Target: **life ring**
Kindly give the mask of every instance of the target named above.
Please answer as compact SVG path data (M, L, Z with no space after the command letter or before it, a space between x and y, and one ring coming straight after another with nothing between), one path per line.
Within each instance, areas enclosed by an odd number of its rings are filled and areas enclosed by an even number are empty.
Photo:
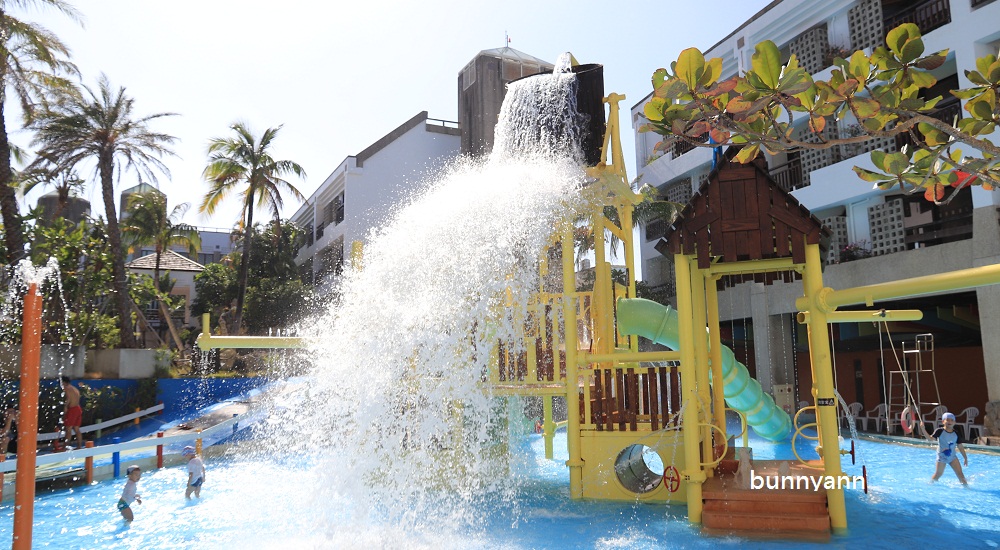
M674 466L670 465L665 468L663 476L663 483L671 494L679 490L680 477L679 472Z
M918 418L915 412L910 406L906 406L901 413L900 418L900 424L905 434L911 434L918 421Z

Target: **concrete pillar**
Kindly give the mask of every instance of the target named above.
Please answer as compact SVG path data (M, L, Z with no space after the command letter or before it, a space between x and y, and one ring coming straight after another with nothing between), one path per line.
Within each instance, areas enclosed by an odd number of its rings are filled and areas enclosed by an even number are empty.
M980 326L983 331L982 346L989 401L1000 401L1000 339L988 337L990 327L995 327L1000 321L1000 284L976 288ZM1000 223L997 211L992 207L976 208L973 212L973 266L976 267L1000 263Z
M772 394L773 374L772 375L771 327L766 288L762 283L754 283L750 289L750 314L754 330L754 355L756 367L756 379L765 393Z

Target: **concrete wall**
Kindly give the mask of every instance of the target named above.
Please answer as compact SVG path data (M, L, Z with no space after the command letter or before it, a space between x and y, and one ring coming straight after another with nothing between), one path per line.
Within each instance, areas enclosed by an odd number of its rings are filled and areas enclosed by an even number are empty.
M41 363L40 378L56 378L63 375L73 378L84 376L85 349L82 345L73 347L66 345L43 345L41 351ZM0 347L0 374L5 378L16 378L20 377L21 359L21 345L16 345Z
M167 367L168 358L156 350L136 349L107 349L105 350L91 350L87 352L87 365L86 372L114 378L131 379L149 378L154 376L157 365ZM162 358L157 359L160 354Z

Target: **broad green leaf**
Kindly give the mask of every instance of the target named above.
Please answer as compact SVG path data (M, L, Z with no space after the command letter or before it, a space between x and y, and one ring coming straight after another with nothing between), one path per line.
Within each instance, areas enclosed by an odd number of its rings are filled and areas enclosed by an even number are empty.
M751 64L754 72L765 86L771 89L776 89L781 73L781 58L780 53L776 45L772 41L768 40L758 44L751 59Z
M888 153L880 150L875 150L870 153L870 157L872 161L875 166L880 168L885 169L885 159Z
M989 86L990 82L978 71L972 71L966 70L965 74L969 81L975 84L983 86Z
M894 152L886 155L884 162L884 167L887 173L895 175L899 175L903 173L909 165L909 159L902 152Z
M754 144L752 145L744 146L736 155L736 160L742 164L746 164L748 162L752 160L758 155L759 151L759 145Z
M920 88L931 88L937 81L937 79L929 73L916 70L910 70L908 73L914 84L916 86Z
M929 124L921 122L917 126L919 132L923 135L925 143L929 146L934 146L946 144L949 140L949 135Z
M687 48L681 52L676 63L676 74L687 86L691 90L695 90L701 77L705 70L705 60L703 54L696 48Z
M869 59L864 53L865 52L859 50L852 54L849 63L849 69L851 74L859 81L866 81L869 75L870 75L871 67Z
M889 31L886 36L886 44L890 50L898 57L902 57L902 49L909 38L920 38L920 32L918 27L912 23L904 23Z
M790 70L786 69L780 77L777 89L779 92L793 96L812 87L813 83L811 76L803 69L799 68Z
M988 69L984 74L991 83L995 83L1000 82L1000 61L995 61L991 63Z
M645 104L643 112L646 118L651 121L658 121L663 120L663 107L665 103L664 99L656 97L652 97L649 102Z
M862 125L865 130L870 133L880 131L884 128L884 123L876 117L869 118L863 119L859 121Z
M904 63L911 63L920 57L924 50L924 44L920 38L912 38L906 41L903 46L900 53L900 60Z
M706 88L715 83L721 75L722 69L722 58L712 58L706 63L704 72L699 82L701 87Z
M984 75L988 74L990 66L997 61L997 56L990 54L976 59L976 64L977 70Z
M867 118L872 116L879 112L880 106L877 101L867 98L854 97L851 101L859 117Z
M861 179L869 182L876 183L887 181L888 177L884 174L872 171L855 166L853 169ZM893 179L888 181L894 181Z
M653 72L652 79L652 85L654 90L660 87L667 78L667 72L665 68L660 68Z
M983 87L975 87L971 88L956 90L951 90L950 93L954 96L960 99L969 99L977 96L987 90L989 88Z

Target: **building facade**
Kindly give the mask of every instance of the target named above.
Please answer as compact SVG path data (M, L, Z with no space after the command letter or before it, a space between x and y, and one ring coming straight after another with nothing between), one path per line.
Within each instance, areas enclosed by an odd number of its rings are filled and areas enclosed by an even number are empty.
M305 280L314 284L321 293L327 290L341 272L345 261L349 259L352 242L365 242L370 231L389 219L395 206L410 194L418 191L428 178L459 155L460 141L457 123L428 118L426 110L416 115L357 155L347 157L292 216L291 221L305 230L306 240L296 255L296 264L300 266Z
M826 285L835 289L866 285L998 263L1000 258L999 192L975 188L964 190L948 205L937 205L898 189L880 190L859 179L851 169L855 166L873 169L868 154L873 150L898 151L907 141L905 137L872 139L856 145L767 156L770 176L819 218L832 233L824 276ZM962 114L962 104L946 90L971 86L964 72L975 68L975 59L1000 49L1000 2L989 0L927 0L914 2L886 0L776 0L703 53L723 60L722 78L746 71L757 42L773 40L785 58L794 53L803 67L817 78L829 78L833 58L884 44L885 33L902 23L915 23L922 30L926 53L948 49L947 62L933 73L939 82L925 97L944 96L933 116L951 123ZM895 371L913 368L912 360L931 361L933 374L924 381L922 403L942 403L956 413L970 406L983 411L986 403L1000 400L1000 341L989 337L990 328L1000 317L1000 288L995 286L875 305L889 309L922 309L925 318L921 322L838 325L833 338L840 390L846 400L864 403L866 411L892 398ZM753 362L764 390L790 395L784 399L810 401L808 359L804 352L804 331L794 323L794 299L802 295L801 282L771 284L739 283L720 293L720 317L729 325L730 344ZM652 150L660 135L635 132L636 160L640 181L656 186L668 200L685 203L709 177L712 150L679 144L661 156ZM670 223L657 219L642 228L641 251L643 277L650 286L672 289L673 263L654 249ZM849 117L827 127L828 138L858 135L858 121ZM931 351L902 355L903 345L913 352L923 334L930 334ZM638 129L647 97L632 107L633 126ZM806 127L796 129L805 137Z

